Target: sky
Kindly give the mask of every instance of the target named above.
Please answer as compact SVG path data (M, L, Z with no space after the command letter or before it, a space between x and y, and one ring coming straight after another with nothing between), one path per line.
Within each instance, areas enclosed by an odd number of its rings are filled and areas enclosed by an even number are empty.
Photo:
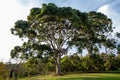
M10 53L11 49L12 49L17 45L21 45L22 43L21 39L18 38L18 37L11 34L10 30L14 25L14 23L18 20L27 20L27 15L28 15L31 8L36 7L41 7L41 4L46 3L54 3L58 6L62 7L65 6L69 6L75 9L77 9L83 12L95 11L100 12L101 12L106 15L110 18L112 19L113 23L113 27L117 27L115 28L115 32L120 32L120 14L120 0L1 0L0 3L0 33L1 33L0 36L0 61L4 61L5 62L9 61L10 57Z

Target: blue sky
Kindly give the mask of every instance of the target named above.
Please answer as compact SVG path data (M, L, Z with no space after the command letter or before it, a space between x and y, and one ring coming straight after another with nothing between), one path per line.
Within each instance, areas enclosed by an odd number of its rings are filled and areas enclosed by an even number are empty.
M83 12L96 11L101 12L108 16L108 17L112 19L113 23L113 26L116 27L115 31L120 32L120 21L119 23L120 19L120 0L1 0L0 3L0 11L1 9L0 16L0 34L1 32L0 37L1 37L0 42L0 62L3 58L3 61L8 61L10 58L10 52L12 48L13 50L13 47L17 45L21 45L22 43L20 39L16 36L13 36L10 31L10 28L14 26L14 23L18 20L23 19L21 20L26 20L27 15L29 14L29 10L33 7L41 7L41 4L44 3L54 3L58 6L69 6L73 8L78 9Z
M113 1L111 0L91 0L93 1L89 0L19 0L23 5L27 5L33 3L40 3L38 5L42 6L40 5L43 3L54 3L58 6L71 6L73 8L78 9L82 11L87 11L96 10L101 6L107 3L109 3Z

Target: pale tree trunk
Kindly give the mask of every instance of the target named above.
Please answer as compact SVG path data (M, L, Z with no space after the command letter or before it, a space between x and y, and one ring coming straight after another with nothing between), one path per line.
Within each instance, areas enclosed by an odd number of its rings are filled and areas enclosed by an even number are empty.
M88 52L90 58L93 54L93 44L94 46L93 42L90 42L88 48Z
M93 53L92 52L93 49L91 45L88 49L88 52L89 56L92 56Z
M61 73L61 68L60 61L61 57L59 53L56 59L56 75L60 75Z

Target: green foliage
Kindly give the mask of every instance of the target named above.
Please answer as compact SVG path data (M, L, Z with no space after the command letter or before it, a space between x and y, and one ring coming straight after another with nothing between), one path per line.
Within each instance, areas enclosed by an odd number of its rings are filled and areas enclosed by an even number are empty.
M18 35L20 38L26 35L23 34L26 34L28 29L30 26L28 22L27 21L19 20L17 21L16 22L14 28L11 28L11 33L15 35Z
M110 54L103 53L99 54L94 54L90 57L89 55L84 56L76 55L77 54L62 57L61 62L61 71L65 74L70 72L74 73L85 72L96 72L96 73L100 72L104 73L102 72L111 73L119 73L120 71L120 55L115 56L114 54ZM44 74L51 74L55 72L55 62L53 58L46 58L48 59L44 58L42 59L36 58L32 57L34 58L31 58L26 62L20 64L18 68L18 76L21 77L36 75L41 74L41 75Z
M61 63L62 72L69 72L74 71L74 67L71 62L71 60L69 56L66 56L62 58Z
M71 55L73 56L67 56L63 57L61 61L62 67L62 71L65 72L98 72L111 71L115 71L120 69L119 67L120 65L118 63L120 62L119 59L119 55L115 57L115 56L114 54L110 54L102 53L100 54L94 54L91 56L85 55L87 56L82 57L84 56L73 55L75 56Z
M108 18L104 14L95 12L87 12L89 13L84 13L84 15L82 16L84 19L82 23L83 24L81 28L78 29L82 29L80 31L80 33L77 33L80 35L76 35L76 36L73 40L76 42L72 44L75 45L78 47L85 49L87 49L89 54L92 55L94 52L93 53L94 49L94 48L98 48L100 46L96 46L100 44L101 45L102 45L104 40L105 43L106 39L107 41L108 35L105 34L109 34L110 36L110 32L111 34L113 29L112 26L112 21Z
M0 80L6 80L8 77L8 71L6 65L4 63L0 62Z

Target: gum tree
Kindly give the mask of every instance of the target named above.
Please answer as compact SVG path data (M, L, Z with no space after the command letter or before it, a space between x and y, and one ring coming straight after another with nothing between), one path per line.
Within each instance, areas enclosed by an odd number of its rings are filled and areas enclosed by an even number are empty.
M42 8L32 8L30 11L30 13L27 18L27 21L19 20L15 23L15 25L11 30L12 34L16 35L23 39L26 38L27 38L28 41L24 42L22 46L16 46L11 52L12 59L13 58L17 57L23 58L27 58L27 59L32 57L36 57L40 58L42 57L49 56L55 59L56 65L56 74L59 75L61 74L61 70L60 65L61 56L66 55L71 46L68 45L68 44L78 32L78 28L79 28L81 22L80 17L82 14L80 11L73 9L70 7L58 7L54 4L50 3L48 4L44 4L43 3Z

